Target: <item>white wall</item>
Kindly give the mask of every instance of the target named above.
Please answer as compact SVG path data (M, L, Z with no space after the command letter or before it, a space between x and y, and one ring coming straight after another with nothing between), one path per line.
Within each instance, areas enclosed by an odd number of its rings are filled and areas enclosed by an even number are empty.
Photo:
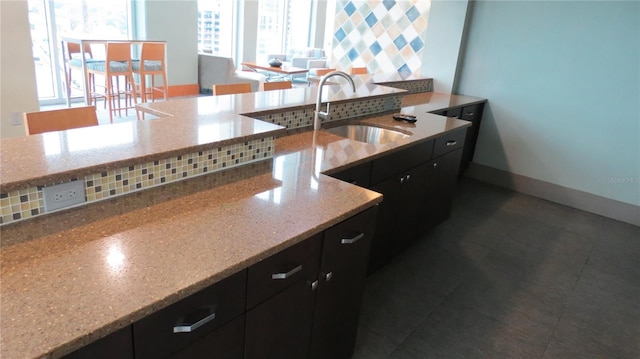
M456 79L456 73L465 23L469 0L432 0L431 5L422 60L421 75L434 78L434 90L438 92L451 93Z
M21 120L23 112L39 111L33 54L32 56L30 29L28 18L28 9L26 0L15 1L0 1L0 117L0 137L14 137L24 135L24 127ZM14 119L19 120L20 125L16 126L11 125Z
M484 115L474 161L482 165L638 206L640 202L640 2L588 1L474 1L457 93L486 97L489 101Z
M165 40L167 44L168 81L170 86L181 85L192 85L198 83L197 72L197 0L140 0L134 2L137 24L134 35L137 39L152 40Z

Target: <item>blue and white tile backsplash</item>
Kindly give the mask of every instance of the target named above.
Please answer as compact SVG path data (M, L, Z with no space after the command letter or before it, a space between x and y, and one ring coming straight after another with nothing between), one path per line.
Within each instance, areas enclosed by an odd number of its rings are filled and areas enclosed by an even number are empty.
M334 36L330 63L339 69L348 70L352 67L362 67L366 66L371 73L382 72L389 72L391 68L401 72L420 73L421 61L421 51L423 51L431 0L386 0L382 1L344 0L337 0L334 24Z

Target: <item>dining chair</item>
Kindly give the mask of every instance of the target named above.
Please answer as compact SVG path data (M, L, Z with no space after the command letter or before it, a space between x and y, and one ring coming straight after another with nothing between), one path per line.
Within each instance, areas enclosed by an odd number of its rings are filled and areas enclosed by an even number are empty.
M352 67L350 70L350 74L352 75L363 74L367 74L368 72L367 68L365 67Z
M292 82L290 81L279 81L275 82L265 82L261 83L261 90L263 91L278 90L291 89L292 87Z
M307 78L309 86L313 83L313 84L318 85L322 77L323 76L331 72L336 71L336 68L316 68L314 69L310 69L308 78Z
M106 61L103 63L87 63L87 69L90 74L100 75L105 77L105 89L104 93L99 93L93 89L92 93L92 97L103 97L107 104L109 112L110 122L113 123L113 115L116 110L120 115L123 108L128 115L128 109L135 109L135 105L137 101L135 86L132 69L131 46L131 42L107 42L105 50ZM124 85L121 89L119 78L120 76L124 77ZM140 119L138 111L136 109L136 117ZM124 108L122 105L122 96L124 96ZM130 105L129 99L133 99L133 104Z
M98 121L95 106L84 106L80 107L66 108L53 110L32 112L24 113L23 115L26 135L32 135L47 132L65 130L75 128L94 126L99 124Z
M166 102L168 95L168 86L166 62L166 44L159 42L143 42L141 46L141 51L140 60L132 62L133 73L138 75L139 79L139 86L142 102L147 103L147 95L151 95L152 101L155 102L155 96L156 92L161 92ZM162 82L162 87L155 86L155 76L161 76ZM151 83L149 88L147 88L146 76L150 77Z
M212 85L212 91L214 96L218 95L235 94L248 93L252 92L250 83L233 83L229 84L216 84Z

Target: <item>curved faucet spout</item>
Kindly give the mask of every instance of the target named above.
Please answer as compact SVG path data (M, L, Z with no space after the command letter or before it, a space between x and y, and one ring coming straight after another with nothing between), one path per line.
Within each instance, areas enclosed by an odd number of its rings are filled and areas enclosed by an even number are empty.
M353 80L349 75L344 72L340 71L334 71L325 75L321 80L318 86L316 105L314 120L314 130L321 130L321 120L326 118L326 120L330 119L329 110L329 103L327 103L326 111L322 112L320 110L323 87L328 79L332 77L337 76L345 78L351 85L353 92L357 91L355 90L355 84Z

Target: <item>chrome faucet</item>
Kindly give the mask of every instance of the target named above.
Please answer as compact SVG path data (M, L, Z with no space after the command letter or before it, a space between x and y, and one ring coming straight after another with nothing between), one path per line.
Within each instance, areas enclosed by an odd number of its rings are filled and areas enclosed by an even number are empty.
M317 97L314 120L314 130L321 130L321 119L330 120L329 107L330 104L327 101L326 111L322 112L320 111L322 94L323 87L326 81L330 78L335 76L339 76L345 78L351 85L353 92L356 92L354 81L349 75L344 72L340 71L334 71L325 75L321 80L318 86L318 90Z

